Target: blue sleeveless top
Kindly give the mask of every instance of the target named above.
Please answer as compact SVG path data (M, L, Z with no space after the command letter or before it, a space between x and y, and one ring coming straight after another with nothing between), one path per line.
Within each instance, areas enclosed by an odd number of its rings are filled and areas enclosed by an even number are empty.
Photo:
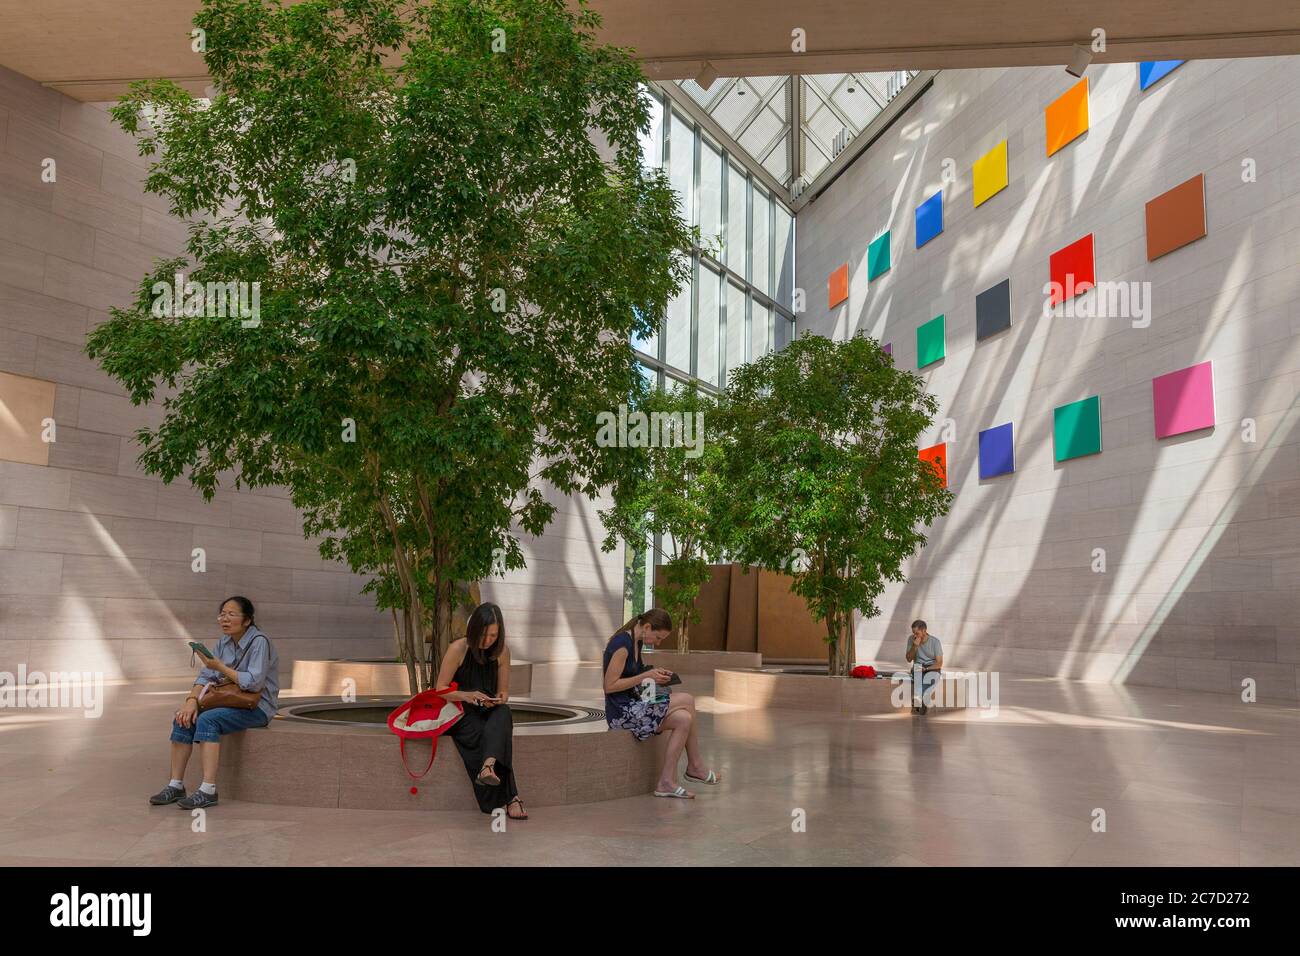
M608 643L603 653L602 677L607 670L614 654L620 649L627 650L627 655L620 677L625 678L632 677L652 668L648 665L644 665L640 658L640 647L628 632L622 631L615 635ZM633 688L605 695L605 709L608 720L621 718L629 706L640 699L637 689Z

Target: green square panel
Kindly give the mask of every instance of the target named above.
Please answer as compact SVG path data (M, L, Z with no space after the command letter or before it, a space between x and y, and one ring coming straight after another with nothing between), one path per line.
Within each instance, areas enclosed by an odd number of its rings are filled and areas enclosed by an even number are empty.
M878 237L869 244L867 259L868 281L871 281L891 269L890 231L886 230L882 235Z
M917 340L918 368L923 368L945 357L945 315L939 316L919 326L917 330Z
M1054 430L1055 458L1057 462L1101 452L1101 428L1099 396L1093 396L1082 400L1058 407L1054 411Z

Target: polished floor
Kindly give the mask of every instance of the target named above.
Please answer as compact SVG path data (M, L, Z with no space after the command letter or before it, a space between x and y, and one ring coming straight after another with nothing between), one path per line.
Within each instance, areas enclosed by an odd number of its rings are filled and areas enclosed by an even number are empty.
M166 783L169 719L184 693L185 680L154 679L109 687L103 716L92 720L70 711L0 710L0 865L192 865L226 860L232 844L251 862L272 865L616 865L1276 865L1300 865L1300 710L1206 694L1003 676L997 717L972 710L922 718L904 714L852 718L728 706L711 698L711 679L687 676L684 688L698 694L704 751L725 779L690 802L640 797L576 806L532 809L532 819L493 833L490 818L472 811L418 812L301 809L228 800L209 812L207 832L192 833L190 816L172 807L150 808L145 798ZM597 702L597 666L537 665L532 699ZM196 756L186 783L198 782Z

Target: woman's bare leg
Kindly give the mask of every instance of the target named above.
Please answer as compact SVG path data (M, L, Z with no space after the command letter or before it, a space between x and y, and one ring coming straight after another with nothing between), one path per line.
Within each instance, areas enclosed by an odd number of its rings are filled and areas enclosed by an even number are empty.
M201 753L203 769L203 782L216 784L217 774L219 766L220 748L219 742L203 743Z
M665 716L660 728L670 732L660 779L655 787L658 792L673 792L677 786L676 771L678 762L690 732L690 726L693 721L691 712L684 708L680 708Z
M171 758L170 762L172 779L184 780L184 776L194 745L171 741Z

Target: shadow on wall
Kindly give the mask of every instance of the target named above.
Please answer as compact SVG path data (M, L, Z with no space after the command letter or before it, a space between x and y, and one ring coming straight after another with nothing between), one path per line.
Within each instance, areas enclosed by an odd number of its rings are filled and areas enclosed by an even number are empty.
M1099 154L1087 155L1078 140L1038 167L1042 142L1013 132L1035 126L1007 120L1013 164L1039 170L1032 184L1023 171L997 201L1017 203L1011 227L962 208L949 224L941 294L952 301L949 360L972 348L974 294L1010 274L1017 313L1011 330L973 347L955 384L940 383L953 399L943 414L960 423L953 513L933 526L928 547L913 560L907 584L887 591L888 622L860 624L860 660L901 647L912 618L923 617L949 642L949 657L960 666L1239 694L1245 677L1256 680L1260 699L1295 700L1300 606L1300 459L1297 455L1296 332L1285 311L1297 297L1298 195L1283 198L1278 176L1242 183L1240 154L1257 143L1221 143L1220 134L1242 114L1161 110L1150 96L1183 96L1179 84L1237 100L1244 85L1266 87L1296 61L1190 62L1157 88L1140 95L1134 64L1093 71L1093 103L1119 101L1118 110L1094 120L1091 136L1106 138ZM1097 237L1099 279L1151 282L1151 327L1135 328L1125 319L1041 318L1041 287L1046 278L1045 246L1054 249L1092 231ZM1209 358L1215 361L1217 427L1173 439L1154 439L1150 378ZM1206 172L1209 237L1149 264L1145 259L1140 218L1145 201L1200 171ZM1095 393L1101 396L1105 448L1101 455L1052 463L1052 407ZM975 449L977 430L1009 420L1016 422L1017 474L979 482ZM1056 74L1021 71L1005 71L981 96L1004 103L1021 96L1032 118L1059 87ZM1153 144L1162 150L1151 173L1116 184L1128 154ZM883 328L885 316L869 296L858 327ZM1254 419L1255 442L1244 441L1241 421ZM899 316L907 331L929 316ZM922 196L926 186L918 172L909 193ZM957 190L951 205L969 203L969 192ZM1105 571L1095 572L1097 549L1104 550ZM938 168L932 156L908 169ZM1119 249L1107 236L1131 236Z

